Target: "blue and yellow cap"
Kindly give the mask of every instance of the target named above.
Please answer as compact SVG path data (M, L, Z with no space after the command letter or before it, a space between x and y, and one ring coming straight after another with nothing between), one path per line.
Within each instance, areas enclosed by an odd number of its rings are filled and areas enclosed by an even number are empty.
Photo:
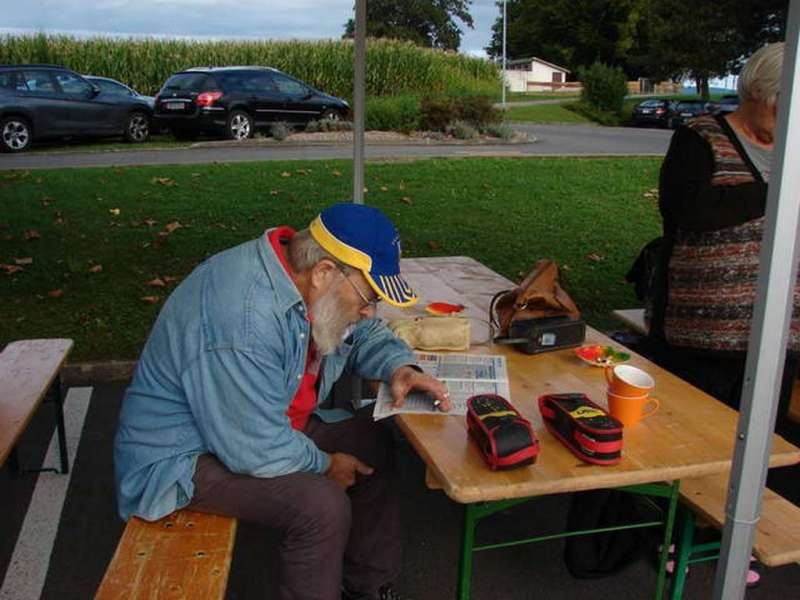
M310 234L321 247L338 260L361 271L365 278L381 299L394 306L409 307L416 303L418 299L406 281L401 277L399 266L401 251L399 234L391 221L377 209L364 205L349 203L339 203L325 209L309 225Z

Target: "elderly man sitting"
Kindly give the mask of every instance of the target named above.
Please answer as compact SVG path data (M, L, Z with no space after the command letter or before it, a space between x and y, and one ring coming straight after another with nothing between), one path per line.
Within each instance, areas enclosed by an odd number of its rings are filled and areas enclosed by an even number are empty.
M361 417L326 423L317 407L343 372L389 382L396 404L412 389L429 392L443 411L451 408L445 385L416 368L411 351L374 318L376 304L382 300L397 306L411 306L417 299L399 273L400 241L394 225L378 210L361 205L338 204L326 209L304 230L297 232L286 226L269 230L260 238L219 253L196 268L166 301L147 342L121 409L114 454L119 511L124 520L134 515L153 521L183 507L229 516L273 527L282 533L280 595L282 599L397 598L391 584L401 565L400 526L390 435L380 425Z

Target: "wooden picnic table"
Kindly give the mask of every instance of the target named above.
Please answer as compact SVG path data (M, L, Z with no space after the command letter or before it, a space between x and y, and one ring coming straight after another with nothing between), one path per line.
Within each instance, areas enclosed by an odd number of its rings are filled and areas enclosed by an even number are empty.
M466 305L465 315L471 318L473 344L470 353L505 355L507 360L512 404L533 422L542 447L536 465L498 473L489 471L469 437L464 417L424 415L398 415L396 421L427 466L429 485L442 488L452 500L467 505L465 543L471 548L462 548L459 598L468 598L472 548L477 520L493 511L474 512L482 503L523 499L551 494L672 482L672 489L663 495L670 499L670 513L665 520L665 539L670 538L679 480L726 472L730 468L738 413L634 352L629 363L645 370L657 381L653 395L660 400L660 411L624 432L623 460L615 466L593 466L579 460L543 428L536 398L545 393L582 392L599 404L606 405L604 370L581 362L570 349L529 356L510 347L489 344L488 305L494 293L515 287L513 283L468 256L403 259L402 271L420 297L417 307L404 311L382 306L381 316L391 318L425 315L424 306L433 301L456 302ZM769 460L772 467L800 463L800 450L776 435ZM586 343L621 345L588 326ZM664 585L662 568L656 593L659 598ZM666 561L666 543L661 562Z

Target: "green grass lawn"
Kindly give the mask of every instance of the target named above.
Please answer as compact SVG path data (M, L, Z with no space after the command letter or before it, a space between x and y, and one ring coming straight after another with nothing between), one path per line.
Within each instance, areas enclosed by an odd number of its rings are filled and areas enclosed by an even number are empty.
M554 123L591 123L590 120L574 112L565 109L562 105L556 104L542 104L544 105L516 106L509 107L505 114L505 120L511 122Z
M76 341L73 361L136 357L166 296L204 257L259 235L265 228L282 223L303 228L324 205L350 197L352 172L350 161L308 161L156 167L77 169L0 173L0 262L7 267L0 271L0 347L13 339L40 337L73 337ZM564 267L564 285L580 305L589 322L601 328L611 327L610 309L636 305L631 288L622 278L642 245L660 233L654 198L643 195L656 185L659 159L479 158L367 164L366 202L384 210L401 229L405 256L470 255L513 280L519 280L538 258L553 257ZM147 284L158 277L164 288ZM154 304L141 299L155 296Z

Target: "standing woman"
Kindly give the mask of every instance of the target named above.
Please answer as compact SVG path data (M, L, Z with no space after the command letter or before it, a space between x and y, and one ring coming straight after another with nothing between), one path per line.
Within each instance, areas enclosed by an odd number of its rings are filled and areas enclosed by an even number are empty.
M650 309L651 341L656 358L668 369L733 408L738 408L743 382L747 346L755 299L761 244L783 58L784 43L775 43L761 48L750 57L740 75L738 86L740 108L727 116L701 116L676 131L661 169L659 207L663 219L664 243ZM796 289L776 430L785 434L793 428L786 416L798 363L796 354L800 348L800 295Z

